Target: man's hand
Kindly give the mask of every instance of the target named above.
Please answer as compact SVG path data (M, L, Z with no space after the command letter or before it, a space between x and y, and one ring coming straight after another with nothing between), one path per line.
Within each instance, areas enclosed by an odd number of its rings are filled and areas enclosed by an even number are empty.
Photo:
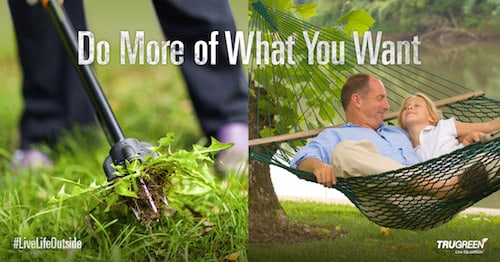
M318 183L322 184L327 187L331 187L331 186L336 184L336 178L334 174L334 171L332 166L322 162L322 163L316 166L313 172L316 177L318 181Z
M480 141L481 137L485 135L484 133L480 132L472 132L468 134L461 139L461 143L465 146L466 146L475 142Z
M334 172L333 167L317 159L311 158L306 158L298 165L298 169L306 171L311 172L316 176L317 182L327 187L331 187L331 186L336 184L336 178Z

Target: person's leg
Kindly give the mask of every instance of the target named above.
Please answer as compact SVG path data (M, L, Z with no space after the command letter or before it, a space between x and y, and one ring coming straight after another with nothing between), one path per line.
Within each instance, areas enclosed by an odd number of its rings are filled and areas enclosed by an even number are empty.
M376 147L368 140L350 141L343 141L336 146L331 155L333 168L336 176L342 178L371 175L378 174L404 167L405 166L395 161L380 154Z
M418 174L409 176L402 172L400 175L408 178L413 177L405 183L398 182L385 184L386 187L396 187L399 191L411 196L419 195L431 197L445 200L459 198L472 193L477 192L484 186L484 182L481 176L484 178L485 168L477 162L473 162L459 167L452 168L448 170L449 174L441 174L445 170L436 170L435 173L442 175L431 178L423 177ZM335 174L338 177L344 178L379 174L390 171L399 169L405 166L393 160L381 155L375 146L369 140L362 140L358 141L345 141L338 144L333 151L331 156ZM416 171L424 173L430 172L426 166L420 166L426 169Z
M53 145L63 130L71 128L75 125L95 125L94 113L89 99L63 44L48 14L42 7L40 3L30 7L25 1L8 0L15 31L18 49L18 53L23 75L22 86L22 91L24 102L24 109L21 116L20 127L21 138L17 160L22 167L27 167L34 164L38 161L50 163L50 159L44 158L42 153L33 148L40 143L47 143ZM76 30L85 30L86 26L84 15L83 4L81 0L65 1L65 7L73 23Z
M212 136L223 142L234 142L235 146L230 150L219 155L219 160L232 167L246 160L248 156L248 86L240 64L235 65L229 64L224 35L224 31L230 31L234 34L236 30L234 19L228 2L224 0L197 0L193 1L175 0L152 0L165 36L171 40L180 40L184 43L185 61L180 67L185 78L194 107L204 133L208 136ZM219 32L217 39L219 43L217 47L217 61L215 65L198 65L194 63L194 43L199 40L208 41L213 30Z
M381 155L375 146L369 140L353 141L350 140L341 142L336 146L331 155L332 163L336 177L341 178L358 177L378 174L404 167L405 166L393 160ZM378 189L381 187L392 186L387 184L382 185L374 181L371 183L350 185L350 189L354 192L358 200L357 206L362 213L372 221L380 225L389 227L394 225L391 224L395 216L401 221L406 220L408 211L405 207L400 205L398 199L393 199L393 195L389 193L382 194ZM393 187L403 187L406 185L394 184ZM372 194L366 192L369 190L375 190L372 188L377 188ZM401 188L397 189L401 192Z

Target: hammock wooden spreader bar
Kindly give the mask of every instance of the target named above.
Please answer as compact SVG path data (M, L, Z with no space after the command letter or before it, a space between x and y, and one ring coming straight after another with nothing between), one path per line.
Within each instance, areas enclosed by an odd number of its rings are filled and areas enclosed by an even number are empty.
M303 131L294 133L262 138L258 138L249 140L249 147L264 145L268 144L286 142L291 140L304 139L316 136L322 131L327 128L334 128L340 126L341 124L316 129ZM466 100L484 95L484 91L480 90L468 93L467 93L436 101L435 103L438 108L448 105L454 104ZM388 121L396 119L399 116L397 111L386 114L384 121Z

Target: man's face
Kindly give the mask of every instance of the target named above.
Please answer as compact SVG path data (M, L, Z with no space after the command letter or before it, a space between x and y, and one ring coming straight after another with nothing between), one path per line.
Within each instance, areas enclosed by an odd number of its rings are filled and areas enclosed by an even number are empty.
M379 79L371 77L369 81L370 90L365 94L367 95L361 96L361 113L363 116L364 121L367 126L373 129L376 129L382 125L384 120L384 114L390 107L387 101L387 95L383 83Z

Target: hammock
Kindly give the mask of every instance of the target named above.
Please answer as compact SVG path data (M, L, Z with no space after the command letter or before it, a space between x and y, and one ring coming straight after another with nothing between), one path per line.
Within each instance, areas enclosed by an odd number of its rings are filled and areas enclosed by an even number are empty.
M316 182L315 176L311 173L291 168L288 164L295 153L313 137L326 127L336 126L345 122L340 99L340 89L346 78L356 72L364 72L379 76L384 81L391 108L398 109L403 99L416 92L423 92L437 102L445 118L456 117L458 121L470 122L487 121L499 117L500 101L486 97L483 93L449 81L433 73L424 71L415 65L379 66L359 64L352 58L345 57L345 63L337 65L330 63L312 66L308 65L306 43L297 36L293 51L295 65L264 63L253 55L249 64L249 84L251 92L249 121L250 125L250 159L281 167L306 180ZM381 226L400 229L423 230L436 227L450 221L456 214L500 189L499 152L500 139L494 139L473 144L440 157L408 167L380 174L338 180L334 188L342 192L370 220ZM252 4L249 30L261 33L261 37L270 43L277 41L285 42L291 36L306 32L312 35L320 31L319 40L344 41L346 53L354 54L353 38L334 28L320 28L299 19L292 15L265 6L259 1ZM432 185L461 176L461 181L452 186L438 187ZM392 125L398 113L392 112L386 115L386 123Z

